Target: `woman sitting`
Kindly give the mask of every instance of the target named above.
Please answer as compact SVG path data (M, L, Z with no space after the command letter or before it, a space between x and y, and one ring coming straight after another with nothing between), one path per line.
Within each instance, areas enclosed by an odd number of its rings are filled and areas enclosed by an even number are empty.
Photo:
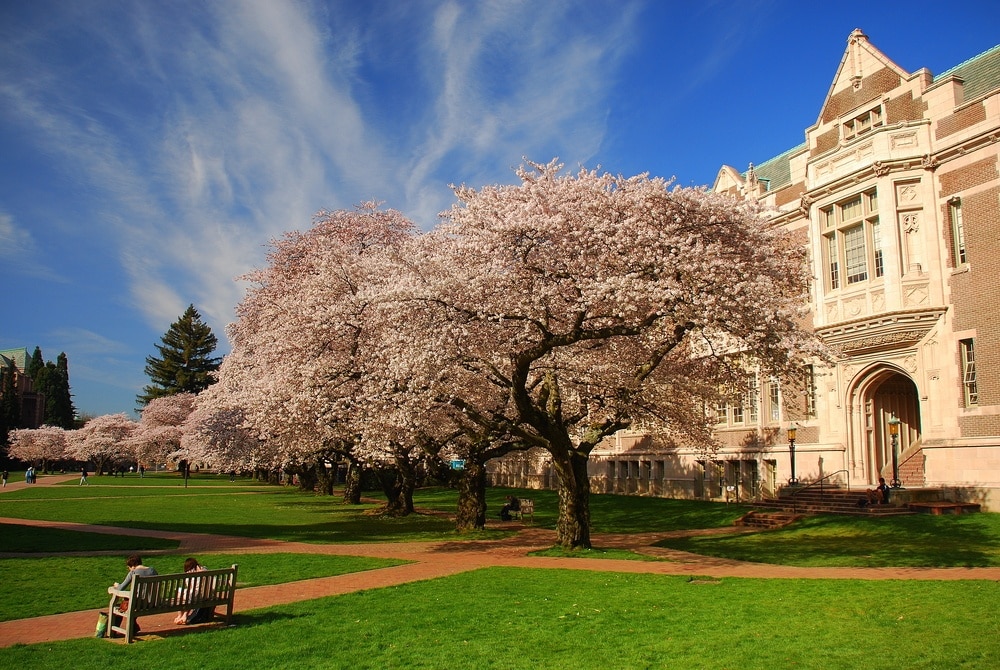
M215 614L215 609L206 607L180 612L174 620L174 623L184 625L200 623L204 623L212 620ZM195 558L187 558L184 564L184 572L203 572L207 570ZM185 588L179 589L181 598L185 598L189 590L200 590L200 580L194 580L191 584L191 588Z

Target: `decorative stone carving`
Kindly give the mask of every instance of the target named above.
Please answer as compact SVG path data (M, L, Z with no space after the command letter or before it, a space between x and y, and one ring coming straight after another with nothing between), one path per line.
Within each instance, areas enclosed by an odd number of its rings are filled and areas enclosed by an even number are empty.
M877 313L885 310L885 298L884 293L880 292L874 292L871 294L872 306L872 311Z
M920 221L920 212L905 212L900 214L901 220L901 226L904 232L909 234L913 234L919 231Z
M827 321L834 322L839 320L839 312L838 305L836 301L826 304Z
M919 141L916 132L907 132L905 133L895 133L890 136L890 145L892 149L909 148L918 146Z
M885 164L881 161L875 161L872 166L874 174L878 177L884 176L890 172L889 166Z
M922 156L921 166L925 169L933 171L939 166L939 161L935 157L930 154L924 154L923 158Z
M846 313L851 317L855 317L863 313L865 309L865 299L862 297L847 300L844 305Z
M920 339L922 332L918 331L899 331L873 335L865 337L861 337L845 341L842 345L837 348L846 353L851 353L862 350L879 348L900 343L911 343Z
M904 288L904 298L906 306L918 306L928 304L929 293L927 285L921 285L923 286L910 287Z
M908 371L912 373L917 370L917 366L916 357L913 355L909 355L903 358L903 367Z
M812 197L808 193L803 193L800 198L800 202L799 209L803 216L809 216L811 206L814 201Z
M901 183L896 185L896 190L897 202L901 204L912 203L916 201L918 195L916 183Z

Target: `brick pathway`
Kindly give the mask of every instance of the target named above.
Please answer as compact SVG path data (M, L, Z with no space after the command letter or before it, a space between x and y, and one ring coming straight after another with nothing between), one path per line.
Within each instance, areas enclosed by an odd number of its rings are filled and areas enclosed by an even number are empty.
M657 562L611 559L530 557L527 553L553 546L556 532L515 523L511 526L522 529L514 536L498 541L468 541L322 545L236 537L147 530L0 517L0 523L12 523L100 533L164 538L179 541L180 548L166 552L146 551L144 555L163 553L204 556L213 553L259 553L280 552L362 556L404 559L412 563L369 571L268 586L236 589L235 613L287 603L441 577L489 566L549 568L710 577L860 579L876 580L891 579L955 580L966 579L1000 580L1000 568L807 568L750 563L714 558L650 546L661 539L687 534L744 532L729 528L684 532L592 536L593 546L638 551L671 560ZM99 610L97 609L0 623L0 648L20 643L29 644L93 636ZM140 639L191 628L173 625L173 614L142 617ZM93 585L100 593L107 585ZM23 557L31 554L0 554Z

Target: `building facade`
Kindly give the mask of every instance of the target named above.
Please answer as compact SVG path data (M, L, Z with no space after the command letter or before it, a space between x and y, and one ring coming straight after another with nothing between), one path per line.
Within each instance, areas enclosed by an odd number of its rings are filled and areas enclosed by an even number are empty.
M805 130L805 142L743 172L724 165L713 189L757 201L771 209L774 223L794 233L809 249L814 278L810 319L818 335L839 354L836 366L805 369L801 388L790 389L755 377L742 404L718 407L716 434L723 447L713 454L660 446L651 436L621 432L591 455L591 482L596 492L718 499L765 497L792 478L804 483L825 478L855 487L897 477L905 489L944 489L949 497L983 503L986 509L1000 510L1000 45L936 76L925 69L907 73L877 49L859 29L853 32L815 124ZM489 464L494 484L545 487L553 485L545 454L525 453ZM790 450L788 428L795 425L794 448Z
M27 367L30 360L27 349L16 349L0 350L0 380L3 375L11 374L14 381L13 386L19 401L20 412L19 427L30 428L38 428L42 423L44 417L45 403L45 395L35 391L32 379L26 373ZM0 398L4 391L4 385L0 383Z

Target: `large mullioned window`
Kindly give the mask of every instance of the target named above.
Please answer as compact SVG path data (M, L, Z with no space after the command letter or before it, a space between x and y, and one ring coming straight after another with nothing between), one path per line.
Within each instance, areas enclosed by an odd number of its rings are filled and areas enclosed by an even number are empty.
M877 189L872 189L819 210L822 231L826 286L828 290L835 290L884 276L885 269L878 210Z

